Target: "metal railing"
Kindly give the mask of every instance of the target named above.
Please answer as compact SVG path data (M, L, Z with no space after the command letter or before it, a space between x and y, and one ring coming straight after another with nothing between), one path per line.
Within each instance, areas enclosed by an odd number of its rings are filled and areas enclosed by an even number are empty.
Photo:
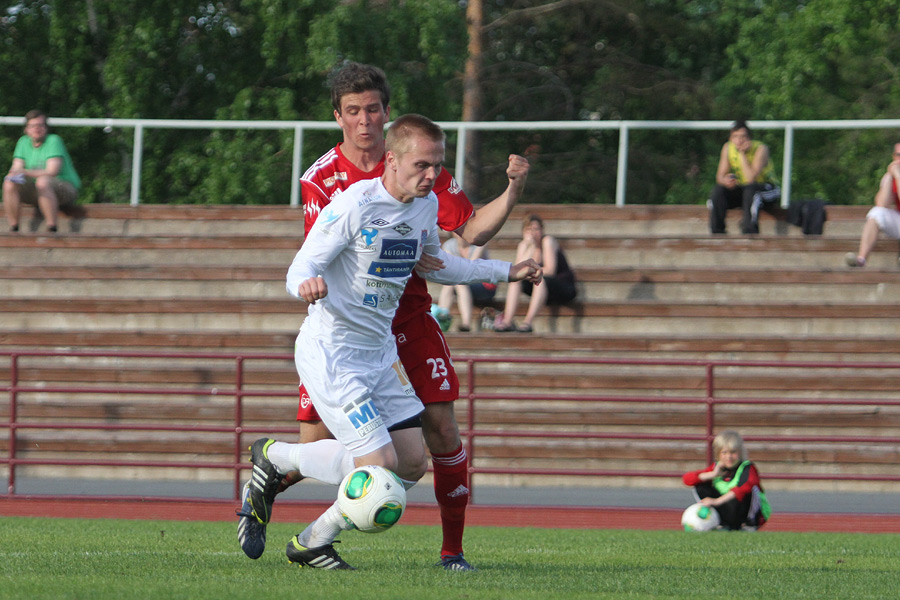
M886 375L898 372L900 363L790 362L500 357L457 357L456 361L464 391L460 401L465 408L460 427L473 476L547 476L559 478L674 478L682 473L658 468L660 459L646 458L635 467L602 467L606 452L601 446L589 462L578 458L574 469L563 460L553 464L553 451L540 450L534 464L521 455L510 460L508 450L523 446L549 447L562 442L582 453L599 444L650 445L680 446L695 466L705 448L707 463L712 460L710 443L720 427L732 426L736 416L747 421L744 436L755 453L769 451L780 456L786 447L794 455L867 451L883 458L868 465L854 465L849 469L796 468L791 457L781 464L766 459L765 479L837 481L900 482L897 461L891 458L900 442L894 433L900 422L900 399L883 385ZM0 350L0 391L7 399L0 402L0 443L6 436L6 452L0 455L0 465L8 467L6 497L16 495L16 470L26 467L155 468L187 472L205 469L231 472L235 500L239 500L248 435L296 434L296 424L286 415L283 423L270 422L258 411L274 402L289 410L269 414L289 415L296 404L296 385L290 383L294 357L285 353L262 354L93 351L26 351ZM178 433L182 448L185 434L218 434L224 439L207 458L164 460L147 450L148 457L121 458L120 452L93 452L85 459L65 449L66 442L82 448L101 442L84 436L91 431L114 435ZM607 423L605 408L629 415L631 426ZM40 456L41 435L64 446ZM553 413L575 415L575 422L554 422ZM751 422L748 410L770 425ZM795 386L777 384L801 377ZM779 426L781 414L793 425ZM831 423L815 423L831 414ZM220 415L229 406L231 419ZM503 448L499 459L490 450Z
M136 207L140 202L141 171L143 159L143 134L146 129L175 129L290 130L294 132L291 179L290 206L300 205L299 179L303 173L302 156L305 130L338 130L336 122L248 120L183 120L147 119L79 118L51 117L53 127L94 127L110 131L114 128L134 129L130 203ZM457 133L457 148L465 148L468 131L495 131L598 130L617 131L619 135L615 200L617 206L625 206L630 132L636 130L729 130L733 121L638 121L634 120L608 121L584 121L486 122L438 122L444 130ZM900 119L876 119L872 120L809 120L749 121L748 125L755 129L780 130L784 132L783 160L781 177L782 185L782 204L786 207L790 202L795 130L810 130L900 129ZM454 173L459 185L465 186L464 152L457 152ZM22 117L0 116L0 125L23 125Z

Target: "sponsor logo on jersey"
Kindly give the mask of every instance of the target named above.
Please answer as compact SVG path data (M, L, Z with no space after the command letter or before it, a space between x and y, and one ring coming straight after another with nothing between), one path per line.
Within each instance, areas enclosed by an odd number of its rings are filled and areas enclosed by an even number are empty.
M321 212L319 219L322 219L324 224L329 224L337 220L338 216L330 207Z
M304 409L308 408L311 403L311 399L307 393L303 390L300 397L300 406Z
M390 239L386 239L382 242L382 246L379 258L384 258L402 260L415 260L417 256L418 244L416 240Z
M344 405L342 408L350 423L356 430L360 437L364 437L369 433L382 425L383 421L378 410L373 401L369 396L363 396Z
M371 220L371 224L379 227L383 227L388 225L389 223L390 222L380 218L378 218L372 221Z
M403 290L404 286L396 283L370 279L366 279L366 287L377 288L382 288L399 289Z
M363 228L360 233L363 239L365 244L368 246L373 244L378 234L377 230L373 228Z
M378 296L375 294L365 294L363 298L363 305L376 308L378 307Z
M374 275L385 278L396 278L409 276L416 264L415 262L393 263L388 263L375 261L370 264L368 275Z
M427 240L428 234L428 230L423 229L421 232L421 244L423 248L423 252Z
M358 207L362 207L370 203L377 198L370 193L364 193L362 198L358 202Z
M326 187L330 187L334 186L337 181L344 181L348 180L347 172L335 172L333 176L329 177L324 180L324 184Z
M406 343L407 339L405 335L406 334L401 333L396 336L396 342L398 345Z
M454 177L451 177L451 183L447 191L452 194L459 194L462 190L461 186L457 182Z
M410 226L405 223L402 223L392 228L392 229L402 236L408 235L412 230Z
M439 388L440 391L448 391L452 388L451 387L448 380L444 378L444 380Z

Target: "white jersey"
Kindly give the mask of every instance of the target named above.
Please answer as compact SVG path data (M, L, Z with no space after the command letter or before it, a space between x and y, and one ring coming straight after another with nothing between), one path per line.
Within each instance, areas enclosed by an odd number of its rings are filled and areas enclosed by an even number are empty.
M434 193L405 204L391 196L378 178L357 182L340 194L322 211L287 272L286 287L291 296L299 297L298 285L310 277L322 276L328 287L327 295L309 307L309 315L303 325L304 332L332 343L367 349L381 348L391 338L391 323L406 284L423 253L440 256L447 267L426 277L439 283L463 283L481 281L506 281L510 264L502 261L470 261L449 255L441 249L437 219L438 201Z

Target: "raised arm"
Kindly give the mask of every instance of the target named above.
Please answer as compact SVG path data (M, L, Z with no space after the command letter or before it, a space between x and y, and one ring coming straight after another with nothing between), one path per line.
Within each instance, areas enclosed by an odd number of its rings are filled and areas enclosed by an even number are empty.
M511 153L507 170L508 186L502 194L489 203L477 209L472 216L463 226L455 231L470 244L481 246L485 244L496 235L521 197L530 166L526 158Z

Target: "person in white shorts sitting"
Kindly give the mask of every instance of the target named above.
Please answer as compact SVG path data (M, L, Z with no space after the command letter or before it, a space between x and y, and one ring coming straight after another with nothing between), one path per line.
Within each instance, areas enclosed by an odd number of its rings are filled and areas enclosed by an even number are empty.
M444 159L445 136L441 128L421 115L408 114L393 121L386 135L385 171L383 177L359 181L334 198L321 213L288 270L286 281L288 293L311 304L295 345L295 365L319 416L336 438L300 444L261 438L251 446L252 474L249 497L253 512L261 524L269 521L277 487L286 473L293 472L336 485L355 467L378 464L395 472L408 489L426 473L427 465L420 418L423 409L399 359L391 326L401 295L415 268L440 284L528 280L539 285L543 269L531 259L512 265L506 261L461 259L442 251L437 222L438 200L432 189ZM291 562L315 568L352 569L336 552L332 544L341 531L351 528L336 503L288 543L286 554Z
M900 183L900 143L895 143L893 150L893 158L881 180L878 191L875 197L875 206L868 212L862 234L859 249L857 253L848 252L845 256L845 263L851 267L865 267L868 257L875 245L880 231L892 239L900 239L900 195L898 195L898 183Z

